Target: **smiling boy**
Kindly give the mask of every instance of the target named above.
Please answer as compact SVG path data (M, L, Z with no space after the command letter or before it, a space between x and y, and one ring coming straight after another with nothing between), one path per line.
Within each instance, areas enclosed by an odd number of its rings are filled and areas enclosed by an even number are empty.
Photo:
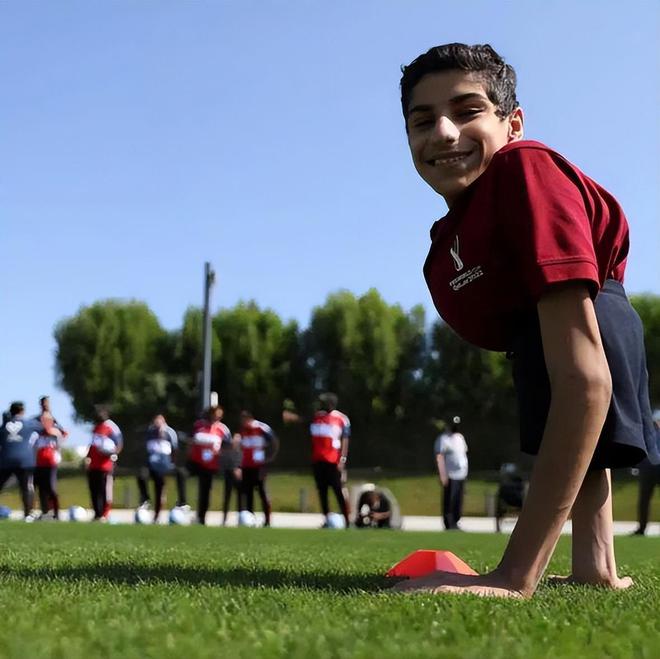
M553 150L537 142L523 140L524 115L517 101L515 71L489 46L450 44L433 48L404 68L401 84L403 110L411 153L417 173L447 202L450 211L431 228L432 244L424 270L433 301L443 319L463 338L482 348L506 352L512 361L520 410L522 451L537 455L526 502L499 566L488 574L473 577L439 572L398 585L400 591L467 592L488 596L528 597L533 594L552 555L564 523L571 513L573 522L571 582L625 589L633 583L629 577L618 578L614 554L610 468L635 465L647 455L656 462L660 457L652 428L641 324L626 297L622 284L628 249L628 227L623 211L611 195Z

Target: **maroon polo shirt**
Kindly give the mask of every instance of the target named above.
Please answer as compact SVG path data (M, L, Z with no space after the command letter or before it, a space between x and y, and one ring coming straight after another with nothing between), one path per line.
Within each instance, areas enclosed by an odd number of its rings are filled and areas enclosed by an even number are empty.
M539 299L553 284L575 280L585 281L594 297L607 278L622 282L629 247L627 222L624 213L614 197L559 154L538 142L519 141L508 144L495 154L484 173L463 192L445 217L435 223L431 230L432 245L424 267L424 274L436 308L443 319L464 339L482 348L500 351L510 350L521 317L534 309Z

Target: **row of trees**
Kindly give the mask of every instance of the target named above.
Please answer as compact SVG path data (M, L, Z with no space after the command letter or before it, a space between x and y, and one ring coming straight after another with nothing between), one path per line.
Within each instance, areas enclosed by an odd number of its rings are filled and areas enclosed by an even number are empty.
M284 322L276 313L250 302L219 311L213 318L213 388L219 392L230 428L235 427L240 409L247 408L275 427L283 439L279 464L290 467L305 466L310 455L305 427L281 427L282 401L292 399L301 412L310 411L315 393L331 389L340 395L340 408L350 416L354 429L350 460L353 465L421 469L431 464L431 445L437 420L460 414L470 441L473 467L494 469L503 461L518 457L515 400L506 356L474 349L456 336L445 324L437 320L428 329L423 308L419 305L408 311L385 302L376 290L371 290L359 297L345 290L330 295L324 304L314 309L309 327L301 328L293 321ZM153 413L163 411L174 428L189 430L198 411L200 368L202 361L202 312L196 308L187 309L181 329L166 331L145 303L107 300L80 309L76 315L60 322L54 331L57 344L56 363L60 386L71 396L76 414L82 420L91 420L95 403L110 402L114 417L127 434L126 460L137 459L139 438ZM660 401L660 296L641 295L632 300L645 323L653 401Z

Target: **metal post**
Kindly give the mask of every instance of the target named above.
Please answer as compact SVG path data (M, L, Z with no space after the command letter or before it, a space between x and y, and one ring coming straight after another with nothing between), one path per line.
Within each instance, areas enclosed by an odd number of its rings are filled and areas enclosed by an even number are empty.
M201 397L200 402L202 411L210 405L211 389L211 365L212 361L211 348L211 325L210 302L211 291L212 287L215 282L215 273L212 268L210 263L206 261L205 266L204 301L203 326L203 364L201 388Z

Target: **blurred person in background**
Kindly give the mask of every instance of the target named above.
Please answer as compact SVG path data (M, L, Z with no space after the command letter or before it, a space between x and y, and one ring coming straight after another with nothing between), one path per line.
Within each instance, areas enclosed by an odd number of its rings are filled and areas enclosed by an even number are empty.
M148 480L152 480L154 487L154 523L157 523L164 502L165 482L166 476L172 474L176 477L177 489L177 498L176 507L186 507L185 473L175 465L175 458L178 448L178 437L176 431L167 424L165 417L161 414L156 414L146 432L145 443L147 465L141 469L138 478L138 486L140 493L140 508L149 510L151 503L148 488Z
M206 515L208 511L213 480L219 469L221 447L226 443L231 443L231 434L228 427L222 421L224 410L220 405L208 407L202 418L195 422L193 429L192 440L188 454L187 470L190 474L197 477L198 483L198 494L197 517L198 522L203 525L206 523Z
M69 435L57 421L51 411L49 396L42 396L39 401L41 412L34 419L43 427L35 443L36 463L34 474L34 485L38 493L42 518L48 519L52 514L52 519L59 520L59 497L57 491L57 480L58 466L61 461L60 444Z
M123 447L123 438L122 433L116 423L109 418L109 408L98 404L95 408L94 426L86 460L87 476L91 500L95 521L107 522L112 507L113 495L113 480L114 466Z
M240 445L242 453L241 468L241 509L254 513L254 490L257 489L261 501L265 519L265 527L270 526L271 504L266 490L267 464L272 463L276 457L279 447L279 441L271 427L264 423L255 419L253 413L244 409L241 413Z
M646 458L639 466L639 483L638 506L638 518L639 526L633 535L645 535L649 517L650 506L654 490L656 485L660 485L660 464L654 465ZM660 408L653 411L653 419L656 432L660 436Z
M448 432L446 428L437 438L434 445L434 450L439 479L443 489L442 506L444 526L448 530L459 530L458 523L462 515L462 510L464 491L464 486L468 473L467 444L463 434L459 432L460 417L454 416Z
M319 496L322 512L325 517L324 527L328 525L328 516L330 512L328 498L328 489L332 489L345 521L346 528L350 527L348 498L345 488L347 477L346 468L351 428L349 418L344 414L337 410L338 398L335 394L328 392L320 395L317 402L317 410L310 425L310 431L312 446L312 467L315 482Z
M236 508L239 512L241 508L241 481L242 477L241 468L242 455L241 446L241 437L240 433L235 433L232 438L232 442L224 442L221 449L220 460L224 486L223 497L223 516L222 525L226 526L231 502L232 494L235 493L236 497Z
M392 514L391 505L387 497L379 489L376 488L363 492L357 502L357 513L355 522L356 528L391 528L391 520Z
M32 510L34 496L33 475L35 464L35 456L34 445L43 428L39 422L34 419L25 419L25 408L23 402L13 402L10 406L9 413L5 422L0 429L0 492L11 476L15 477L20 491L23 507L24 518L26 522L34 522L35 516Z

